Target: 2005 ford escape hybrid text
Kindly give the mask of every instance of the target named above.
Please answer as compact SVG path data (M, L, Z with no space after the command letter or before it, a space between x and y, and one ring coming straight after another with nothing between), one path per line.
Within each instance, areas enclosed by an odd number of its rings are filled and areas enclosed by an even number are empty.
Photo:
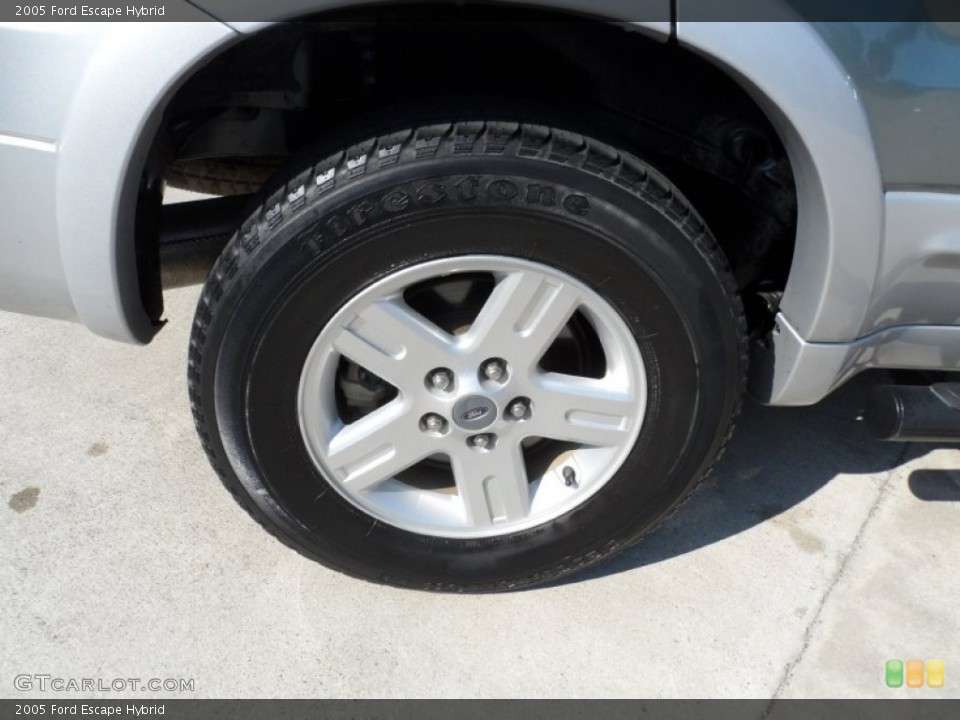
M77 321L112 340L146 344L163 326L163 288L204 281L187 352L190 395L199 438L225 487L264 528L298 552L357 577L406 587L450 591L504 590L556 579L612 557L680 507L722 453L746 391L774 406L814 404L862 369L900 369L911 384L877 386L869 398L865 420L886 439L950 441L960 437L960 384L947 380L960 362L960 28L951 22L700 22L690 11L700 0L561 1L407 4L290 0L271 3L174 0L163 6L179 23L7 23L0 30L0 309ZM164 206L168 186L215 197Z

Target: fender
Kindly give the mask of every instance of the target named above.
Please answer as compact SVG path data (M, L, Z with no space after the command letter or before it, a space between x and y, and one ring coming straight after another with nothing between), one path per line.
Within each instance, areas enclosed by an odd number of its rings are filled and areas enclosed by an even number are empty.
M96 334L120 341L146 343L157 330L143 309L139 292L133 235L138 182L150 144L158 127L165 102L188 71L216 49L239 37L236 32L183 2L175 8L178 18L189 22L153 23L111 23L104 25L103 34L88 59L69 108L57 146L56 213L61 259L70 296L78 318Z
M864 109L840 64L810 25L800 23L684 23L684 1L679 0L676 33L679 43L707 57L740 81L766 111L783 138L794 165L799 193L800 217L794 263L781 310L794 328L808 341L844 341L854 339L865 318L879 263L883 209L880 173ZM201 0L195 20L226 17L236 29L215 23L115 26L97 48L77 92L61 137L57 187L57 213L64 269L73 303L81 320L96 333L120 340L145 343L155 331L140 304L132 236L136 180L147 150L144 138L152 137L166 98L199 62L239 37L235 31L254 32L276 21L231 21L255 0L227 4L224 0ZM637 3L614 0L538 0L534 3L618 19L638 17ZM666 18L638 23L638 29L667 41L670 30L668 0L643 0L645 16ZM272 9L277 18L349 5L348 0L279 0ZM114 169L114 176L127 178L121 187L99 187L88 181L87 167ZM156 61L129 67L130 56L151 57Z
M798 192L798 224L794 259L780 311L792 327L807 342L840 342L856 340L864 323L881 261L884 220L884 195L880 169L867 114L846 71L811 25L801 22L744 23L707 22L684 22L685 8L698 3L678 0L676 35L680 44L696 51L735 77L767 114L783 140L793 167Z

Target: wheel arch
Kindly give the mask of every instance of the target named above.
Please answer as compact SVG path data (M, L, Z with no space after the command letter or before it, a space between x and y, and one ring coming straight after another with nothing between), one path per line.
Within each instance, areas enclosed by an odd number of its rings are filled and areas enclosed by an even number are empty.
M790 158L797 186L798 222L793 262L780 309L805 340L825 342L849 341L857 338L870 304L882 252L884 213L884 194L879 163L866 112L849 75L809 22L746 23L718 22L684 22L681 4L676 31L679 43L702 55L731 74L757 100L780 135Z
M787 149L796 176L799 211L795 251L781 308L802 335L813 340L842 340L854 338L867 307L879 257L883 215L880 173L865 113L844 69L808 23L782 23L753 27L730 24L685 22L681 11L672 33L662 20L643 24L643 33L667 43L674 36L681 47L708 60L743 88L763 111ZM64 254L69 277L99 266L95 279L70 284L82 320L97 333L125 341L147 342L156 330L156 319L144 307L142 286L138 288L133 233L138 184L163 114L174 93L211 59L239 42L270 29L276 22L236 25L242 36L218 24L201 38L179 37L174 60L178 72L156 68L147 84L129 73L119 74L124 86L139 87L133 96L143 98L145 111L136 123L136 134L123 155L123 182L113 204L109 247L82 251L74 232ZM93 147L103 147L117 136L115 123L110 129L99 132L100 141L83 152L77 149L63 165L57 188L76 184L97 156ZM599 10L614 12L618 2L599 6L586 0L568 0L563 8L596 18ZM60 227L73 227L87 214L82 202L72 202L69 210L59 212ZM93 230L83 233L90 247L103 244L104 223L100 220L98 241L91 243ZM317 0L310 7L338 8L351 3ZM818 82L784 87L785 80L816 77ZM123 55L116 48L104 57L115 59ZM88 102L83 113L90 119L95 113ZM109 303L103 303L104 288L110 288ZM606 20L624 22L623 16L609 15ZM77 193L89 198L93 188ZM114 82L114 97L122 95Z
M142 277L144 267L138 259L135 223L140 185L148 153L154 140L166 103L190 72L201 65L216 49L227 47L238 33L185 4L177 7L184 19L193 14L193 22L109 25L89 59L67 115L58 145L56 192L57 222L61 257L72 302L81 321L96 334L131 343L147 343L158 330L162 303L159 297L159 269L156 278ZM148 57L150 62L133 62Z

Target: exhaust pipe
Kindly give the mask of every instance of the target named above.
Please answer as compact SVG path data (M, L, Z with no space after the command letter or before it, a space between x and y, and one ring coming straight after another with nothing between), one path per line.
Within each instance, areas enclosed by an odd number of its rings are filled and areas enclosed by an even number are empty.
M161 210L160 237L161 282L164 290L203 283L211 268L242 219L242 214L249 204L253 196L243 195L217 198L164 205Z
M939 383L927 386L907 386L881 385L873 388L868 398L864 414L864 420L869 431L876 437L883 440L905 442L960 442L960 383Z

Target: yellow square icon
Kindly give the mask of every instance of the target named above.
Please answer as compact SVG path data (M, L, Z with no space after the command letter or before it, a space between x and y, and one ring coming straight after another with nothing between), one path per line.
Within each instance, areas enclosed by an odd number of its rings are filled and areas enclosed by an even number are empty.
M906 686L913 688L917 688L922 687L924 672L923 661L919 660L909 660L906 664Z
M932 660L927 662L927 683L929 687L943 687L944 683L944 676L945 672L944 667L944 662L940 660Z

